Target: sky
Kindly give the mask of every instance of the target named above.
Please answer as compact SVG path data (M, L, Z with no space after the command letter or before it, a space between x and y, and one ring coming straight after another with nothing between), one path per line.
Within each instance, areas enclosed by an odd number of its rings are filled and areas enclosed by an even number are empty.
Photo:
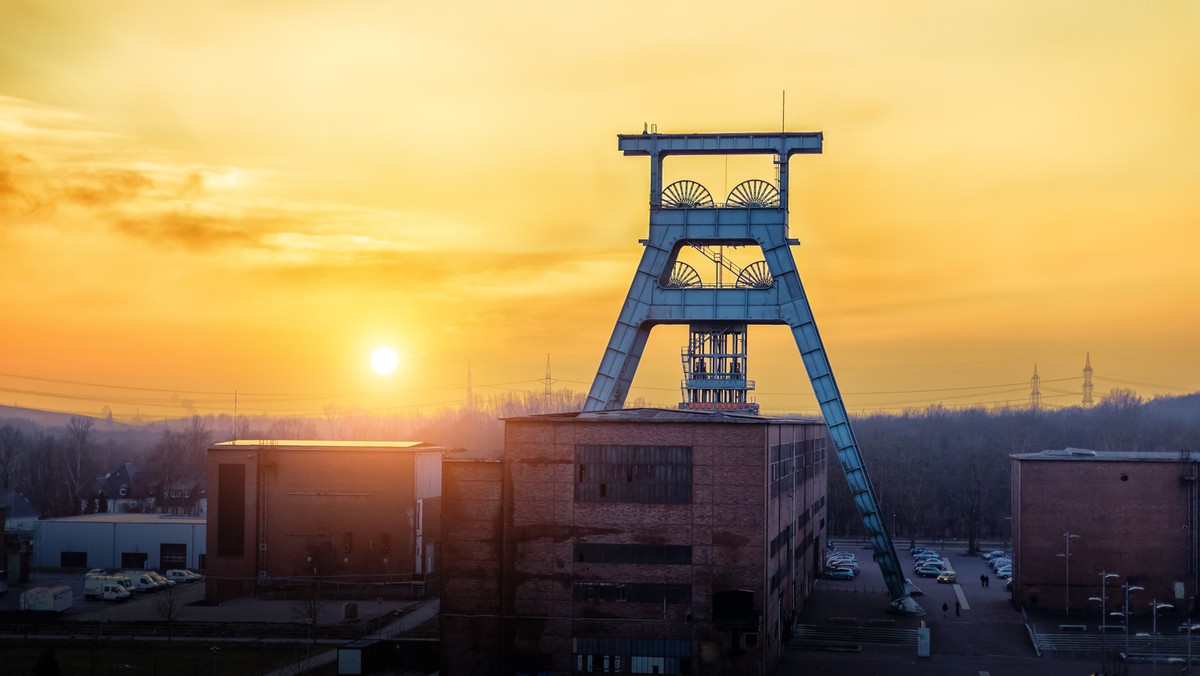
M1045 406L1079 405L1084 361L1090 354L1097 396L1126 387L1147 398L1199 390L1200 109L1200 1L752 3L704 2L210 2L0 0L0 404L132 419L238 412L319 416L328 406L400 413L462 404L469 379L476 398L542 390L549 361L553 386L587 392L635 270L647 230L648 162L618 153L615 136L655 124L659 132L821 131L825 152L791 159L790 232L795 256L834 370L851 412L897 411L927 406L1026 405L1036 365ZM803 366L787 327L752 327L748 371L764 413L817 411ZM664 407L678 402L683 328L655 329L630 395ZM699 179L717 196L744 178L772 178L770 159L669 158L665 179ZM387 377L371 371L368 355L381 344L396 348L401 366Z

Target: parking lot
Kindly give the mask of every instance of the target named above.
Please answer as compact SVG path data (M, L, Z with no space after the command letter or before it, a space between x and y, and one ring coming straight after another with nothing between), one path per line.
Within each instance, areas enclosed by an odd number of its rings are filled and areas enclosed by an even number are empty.
M857 554L861 573L852 580L820 580L798 622L814 625L853 621L860 626L883 625L916 630L923 622L931 631L930 657L918 658L915 647L864 643L860 652L839 652L810 649L788 651L780 674L872 676L879 675L1061 676L1067 674L1091 674L1099 665L1094 659L1064 659L1050 655L1037 657L1020 612L1012 607L1003 584L978 554L967 556L964 544L946 543L935 547L959 574L957 584L938 583L932 578L918 578L913 571L913 561L904 545L898 553L904 572L923 592L914 597L927 613L924 617L906 617L891 611L887 590L869 547L856 543L841 543L839 548ZM984 573L992 576L990 587L983 587L979 578Z

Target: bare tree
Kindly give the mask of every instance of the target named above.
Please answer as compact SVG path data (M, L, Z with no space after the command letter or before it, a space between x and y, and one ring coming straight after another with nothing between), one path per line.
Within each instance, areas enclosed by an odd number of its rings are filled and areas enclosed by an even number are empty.
M157 599L156 608L156 614L167 624L168 641L172 641L173 631L173 624L181 616L184 606L183 601L176 589L171 588Z
M92 461L90 454L91 444L90 436L94 423L94 418L79 416L72 416L66 429L64 443L60 448L62 463L62 479L68 498L74 506L70 513L76 513L80 510L85 491L94 476Z
M27 450L25 435L18 429L10 425L5 425L0 428L0 485L5 490L13 488L20 463Z

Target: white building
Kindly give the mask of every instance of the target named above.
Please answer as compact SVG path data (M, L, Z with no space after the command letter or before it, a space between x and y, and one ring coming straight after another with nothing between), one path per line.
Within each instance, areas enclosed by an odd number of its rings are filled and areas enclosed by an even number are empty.
M39 568L108 568L135 569L204 568L206 549L206 522L204 518L151 514L114 514L102 513L39 521L33 564Z

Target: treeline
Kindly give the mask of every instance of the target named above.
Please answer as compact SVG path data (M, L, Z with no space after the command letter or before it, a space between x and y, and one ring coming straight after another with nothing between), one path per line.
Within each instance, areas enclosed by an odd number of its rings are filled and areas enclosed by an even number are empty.
M1105 451L1200 450L1200 394L1143 401L1134 391L1110 391L1095 407L1039 411L1025 409L953 410L938 406L905 413L856 416L852 423L885 518L900 542L921 538L1004 539L1008 536L1010 454L1073 447ZM464 449L497 449L503 446L503 418L583 409L585 394L563 389L550 394L514 392L477 400L454 409L386 415L352 408L327 407L321 417L202 416L131 427L85 417L72 417L65 426L45 427L14 419L0 424L0 488L22 491L43 517L61 516L93 511L101 507L95 479L128 462L138 465L168 483L174 478L204 472L205 450L213 443L234 439L415 440ZM850 499L836 459L830 455L828 532L840 536L861 534L861 520ZM630 408L648 405L640 400L627 403Z
M355 408L325 407L323 416L317 418L231 415L201 416L136 426L121 425L102 418L74 416L63 426L43 426L24 419L11 419L0 425L0 489L12 489L24 494L42 518L106 511L107 500L116 496L105 496L97 479L130 462L154 477L154 484L163 490L177 481L205 472L206 449L214 443L235 439L409 440L429 442L453 448L478 449L500 448L503 444L503 418L544 413L581 410L586 395L563 389L548 394L516 392L480 399L457 409L384 415ZM646 405L640 400L630 405Z
M938 406L899 415L873 415L855 418L852 423L884 518L898 545L918 540L960 538L974 551L980 538L1006 540L1009 536L1011 454L1077 447L1100 451L1200 451L1200 394L1143 401L1133 390L1117 389L1104 396L1095 407L1034 411L1029 409L951 410ZM861 535L861 519L851 500L836 458L830 456L828 530L833 535Z

